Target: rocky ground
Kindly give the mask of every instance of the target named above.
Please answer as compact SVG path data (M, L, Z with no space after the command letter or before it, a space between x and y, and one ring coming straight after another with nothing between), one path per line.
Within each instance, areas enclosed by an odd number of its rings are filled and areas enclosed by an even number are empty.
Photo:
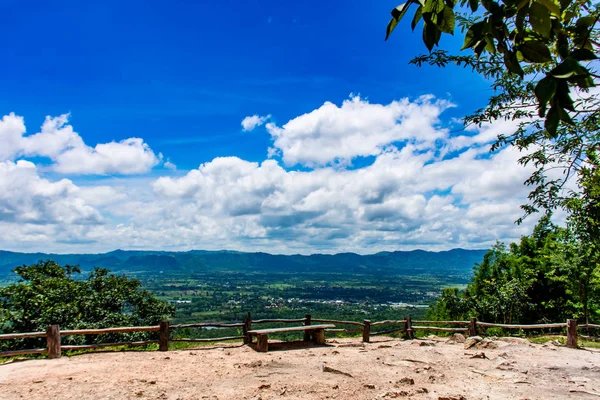
M165 352L132 352L88 354L54 360L30 360L0 365L0 399L175 399L353 399L592 399L600 397L600 353L592 350L575 350L551 344L537 345L518 338L509 338L472 343L432 337L427 340L404 341L399 339L381 338L364 345L357 339L328 340L327 346L289 345L260 354L246 346L234 345Z

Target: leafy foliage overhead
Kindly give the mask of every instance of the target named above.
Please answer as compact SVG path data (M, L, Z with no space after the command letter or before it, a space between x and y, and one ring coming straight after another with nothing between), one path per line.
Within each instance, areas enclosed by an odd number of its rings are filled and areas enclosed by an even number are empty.
M538 81L535 87L539 116L545 118L545 127L549 135L556 137L559 121L573 125L574 102L570 87L585 89L595 86L594 75L584 62L598 59L598 45L594 32L600 16L599 8L590 1L556 0L504 0L500 2L488 0L410 0L392 10L392 18L387 27L386 40L411 7L415 9L411 24L413 31L419 22L423 21L423 42L430 51L439 44L442 33L454 35L457 21L461 23L465 31L463 49L471 49L477 57L485 53L500 56L508 71L522 78L527 74L526 65L543 65L548 67L544 77ZM472 19L461 13L467 6L471 9Z

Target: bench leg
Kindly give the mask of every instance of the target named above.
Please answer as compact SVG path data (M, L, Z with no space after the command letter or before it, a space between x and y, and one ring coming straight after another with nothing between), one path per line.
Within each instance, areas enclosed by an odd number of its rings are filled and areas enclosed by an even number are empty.
M318 329L313 331L314 339L315 343L319 345L324 345L325 343L325 334L324 329Z
M258 335L257 338L257 348L256 346L257 351L262 352L267 352L268 350L268 335L264 334L262 335Z

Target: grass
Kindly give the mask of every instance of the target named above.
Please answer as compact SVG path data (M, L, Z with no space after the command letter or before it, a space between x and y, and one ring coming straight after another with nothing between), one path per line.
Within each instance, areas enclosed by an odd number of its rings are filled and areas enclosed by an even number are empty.
M557 341L562 345L566 345L566 336L560 335L543 335L545 336L540 336L528 338L532 343L539 344L544 344L548 342L553 340ZM578 343L579 347L600 349L600 342L578 338Z

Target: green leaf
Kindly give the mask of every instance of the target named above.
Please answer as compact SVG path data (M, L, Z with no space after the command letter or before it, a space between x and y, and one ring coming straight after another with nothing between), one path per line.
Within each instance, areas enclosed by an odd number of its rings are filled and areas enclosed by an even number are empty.
M438 44L442 33L438 27L434 24L425 22L423 32L423 40L427 47L430 52L434 46Z
M386 35L385 40L387 41L389 37L397 25L399 21L394 18L392 18L388 24L387 28L386 29Z
M476 12L478 8L479 4L479 0L469 0L469 5L472 11L472 12Z
M539 103L539 114L542 118L546 109L546 105L554 95L556 91L557 83L555 78L551 76L547 76L539 81L535 87L534 92Z
M565 109L561 108L557 108L558 113L559 117L560 120L570 125L574 125L574 123L570 116L566 111Z
M567 57L565 60L551 71L550 72L555 78L565 79L569 78L573 76L584 76L590 74L585 68L581 66L577 60L571 57Z
M443 0L425 0L423 14L436 14L436 15L443 11L444 7L446 6Z
M496 49L493 37L489 36L490 35L485 35L484 38L485 44L486 42L485 50L490 53L496 53Z
M559 0L560 4L560 8L562 12L563 11L571 5L572 1L573 0Z
M414 31L419 21L421 20L422 16L423 6L420 5L416 11L414 15L413 19L411 23L411 27L413 31Z
M575 82L579 88L581 88L586 89L591 87L595 87L596 85L591 75L587 75L589 76L583 76L575 78Z
M463 46L461 50L468 49L466 48L471 48L483 39L483 35L484 21L481 21L471 25L466 34Z
M394 8L391 13L392 15L392 19L389 23L386 30L386 40L387 40L397 25L407 12L409 8L413 1L411 0Z
M561 17L561 10L559 2L558 2L554 0L538 0L538 2L544 5L549 10L551 14L557 17Z
M509 71L518 75L522 78L523 78L524 74L524 72L521 67L516 54L516 51L506 51L504 54L504 61L505 65Z
M451 34L453 35L455 27L455 18L453 10L449 6L445 6L442 13L438 14L438 26L442 32ZM439 19L441 15L441 20Z
M534 31L540 34L545 37L549 37L552 28L552 24L550 16L550 12L547 7L539 3L535 2L530 6L529 13L529 20L531 24Z
M555 138L560 118L559 119L559 114L556 107L552 107L548 112L545 122L544 127L551 137Z
M592 16L586 16L579 18L575 25L579 28L583 28L587 29L594 25L596 18Z
M557 34L556 48L559 55L563 59L568 57L569 51L569 44L568 37L565 32L561 31Z
M595 53L591 50L587 49L577 49L572 52L571 52L570 56L579 61L589 61L594 60L599 58L594 54Z
M542 41L536 40L529 40L531 41L526 41L519 46L519 49L527 61L535 63L543 63L552 61L552 57L550 51Z

